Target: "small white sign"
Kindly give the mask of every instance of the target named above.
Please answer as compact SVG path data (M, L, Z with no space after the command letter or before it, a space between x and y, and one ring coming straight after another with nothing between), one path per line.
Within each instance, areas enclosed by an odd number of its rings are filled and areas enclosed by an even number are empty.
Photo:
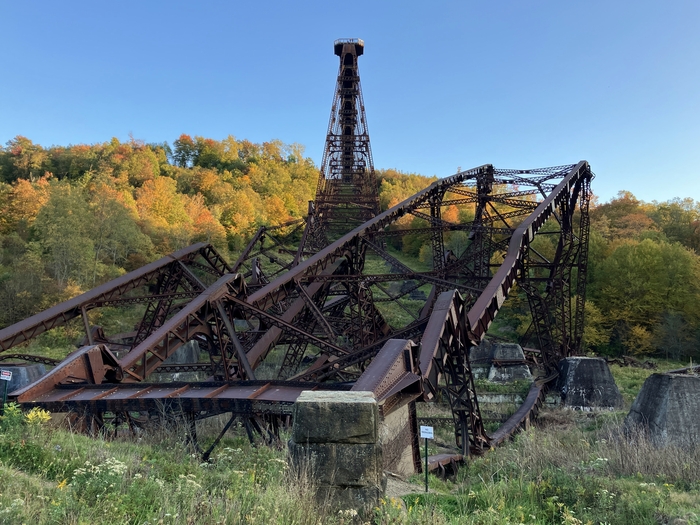
M420 426L420 437L423 438L427 438L432 439L434 438L433 427L429 426Z
M12 371L6 370L0 370L0 380L11 381L12 377Z

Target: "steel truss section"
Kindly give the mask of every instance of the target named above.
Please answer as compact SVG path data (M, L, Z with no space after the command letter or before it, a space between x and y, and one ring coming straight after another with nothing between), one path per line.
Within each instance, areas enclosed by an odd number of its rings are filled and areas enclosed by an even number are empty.
M358 67L358 58L364 53L364 43L357 39L337 40L333 48L340 61L336 87L328 128L313 212L314 222L309 246L317 250L326 245L328 241L344 234L375 216L379 213L379 199Z
M176 301L190 299L202 292L202 286L191 279L196 270L191 272L187 267L197 263L197 268L207 268L208 272L200 277L206 281L212 280L208 276L212 273L217 277L226 273L230 268L212 246L203 243L199 243L174 253L95 288L81 295L57 305L6 328L0 330L0 352L6 351L15 346L30 340L47 331L65 324L76 318L82 317L86 328L86 338L92 338L87 314L91 310L99 307L133 303L149 303L149 308L140 326L152 329L159 323L153 319L157 316L161 322ZM144 329L140 334L145 335L149 329Z
M86 346L53 369L57 370L14 396L24 403L59 403L77 410L82 395L59 391L66 388L107 388L86 402L97 418L104 403L135 382L144 383L153 372L173 365L163 364L173 352L190 340L207 349L208 363L189 363L195 369L208 364L211 377L227 388L255 379L256 370L272 355L279 357L281 378L294 373L290 381L352 382L362 385L371 377L380 378L382 395L391 403L433 398L441 392L452 408L457 443L463 453L476 453L527 422L541 399L541 384L501 434L488 437L483 428L468 358L469 347L480 343L516 282L527 291L533 306L533 337L539 342L541 359L549 370L557 359L579 351L585 288L591 170L584 160L576 165L539 170L499 170L487 164L440 180L397 205L363 223L315 253L289 245L301 222L274 229L261 229L231 268L206 244L187 248L40 314L0 331L0 345L4 351L70 319L82 318L86 331ZM429 225L419 229L432 248L432 270L419 272L398 260L385 244L408 213ZM90 326L88 312L95 307L144 302L147 310L136 332L116 345ZM146 399L177 401L196 417L216 392L199 390L195 383L158 393L151 389ZM470 225L445 224L445 210L454 204L450 192L474 200L474 220ZM557 251L549 261L531 243L541 233L558 235ZM469 234L460 254L449 251L446 235L460 230ZM389 325L384 308L393 303L408 316L406 323ZM406 301L407 296L422 287L431 289L421 300ZM115 403L114 410L127 410L129 403ZM280 265L275 269L263 259L275 258ZM401 226L401 235L417 232ZM309 236L310 219L301 239ZM274 403L264 409L274 414ZM125 354L111 348L129 348Z

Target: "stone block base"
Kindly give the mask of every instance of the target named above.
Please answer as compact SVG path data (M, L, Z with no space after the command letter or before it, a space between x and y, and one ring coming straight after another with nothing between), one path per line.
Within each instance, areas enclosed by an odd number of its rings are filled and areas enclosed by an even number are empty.
M657 373L648 377L633 404L625 420L625 426L629 429L636 427L640 428L647 432L651 440L658 446L662 446L670 444L680 446L696 446L700 441L700 419L698 415L700 411L700 377L681 374L663 374Z
M605 360L601 358L575 357L562 359L559 365L560 373L556 388L560 390L563 405L570 408L581 409L606 409L621 408L623 400Z
M292 433L292 440L298 444L313 443L376 443L378 438L378 414L376 401L370 392L340 391L324 391L318 392L304 391L297 400L294 407L294 421Z
M379 506L379 501L384 495L386 487L386 479L384 479L383 484L379 486L351 487L322 486L318 488L316 495L317 505L330 507L332 513L334 514L341 510L355 509L362 516L368 516L375 507Z
M370 392L319 392L307 391L302 393L295 404L292 437L288 444L289 460L295 472L308 474L317 488L316 496L318 504L330 507L331 512L353 509L366 516L378 505L386 486L386 480L383 471L383 458L378 429L379 414L376 400Z
M331 443L320 443L298 444L290 440L288 444L290 458L294 467L298 470L308 469L312 474L314 481L322 485L333 485L345 487L360 487L368 485L380 485L382 476L382 450L378 444L358 444L354 445Z

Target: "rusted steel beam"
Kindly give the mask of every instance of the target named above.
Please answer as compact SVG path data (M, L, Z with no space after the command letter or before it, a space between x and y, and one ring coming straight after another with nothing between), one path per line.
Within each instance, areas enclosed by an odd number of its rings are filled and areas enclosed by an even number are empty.
M158 414L165 413L198 413L206 410L211 415L227 412L250 415L263 414L291 415L294 402L305 389L338 391L349 390L350 385L320 384L306 382L257 380L255 381L215 382L210 381L195 383L182 382L139 384L105 384L57 385L35 396L22 396L32 398L21 402L28 408L36 406L55 412L68 412L101 414L107 412L138 412ZM12 392L14 399L21 391Z
M369 346L353 352L336 360L329 360L327 356L318 363L312 366L307 370L296 375L292 379L303 381L324 381L334 376L337 372L359 364L373 358L390 339L410 339L419 336L423 331L428 321L428 318L420 318L400 330L396 330L390 335L379 339Z
M279 330L280 334L284 331L292 333L297 337L300 337L317 346L323 350L327 351L334 355L347 355L349 351L329 342L321 339L298 328L291 322L285 320L285 317L291 317L288 310L283 317L278 317L252 306L245 301L232 297L226 297L231 301L239 308L249 314L260 318L273 325L273 328L269 330L266 334L275 333ZM261 355L257 353L257 349L255 348L247 353L249 360L253 363L258 363L260 359ZM296 300L299 301L305 306L304 298L300 298ZM260 348L263 348L261 343Z
M489 439L484 428L468 356L470 344L469 336L470 331L466 314L467 303L456 290L444 292L438 297L422 338L419 362L420 373L423 381L424 395L425 399L432 399L440 390L449 402L453 413L457 443L461 448L463 454L480 453L489 445Z
M327 282L353 282L360 281L368 283L379 283L396 281L415 280L423 280L422 277L434 277L437 272L415 272L411 271L406 273L374 274L359 274L349 275L345 274L333 275L311 275L300 278L300 282L314 282L318 281Z
M291 326L294 320L306 307L306 302L300 297L295 299L292 303L278 319L285 324L276 323L261 337L247 353L248 359L252 367L256 368L263 359L279 340L284 331L284 326ZM249 297L242 306L248 307L252 313L267 316L267 308L262 308L260 304L270 307L287 297L287 288L276 290L278 299L272 303L266 300L257 302ZM312 299L321 291L325 284L320 282L308 284L306 291ZM340 268L344 261L335 260L326 267L322 269L320 273L330 275ZM337 355L348 353L341 349L331 348L331 352ZM296 281L288 281L286 285L296 287Z
M121 380L122 376L121 368L118 364L116 358L106 346L101 345L83 347L77 350L38 381L12 392L11 396L21 403L35 399L49 391L60 383L85 385L86 384L101 384L104 380L113 382Z
M487 166L483 166L472 170L464 171L447 178L437 181L418 193L353 230L289 271L276 279L261 289L250 295L248 301L262 309L266 309L279 300L285 297L290 283L298 280L304 276L317 274L342 255L351 243L355 242L357 238L371 237L405 214L407 210L427 201L430 197L438 192L442 193L446 187L473 178Z
M402 339L389 339L353 386L351 390L372 392L378 401L382 401L392 396L400 393L404 395L411 393L417 398L421 393L421 380L414 356L414 351L415 344L408 340Z
M49 358L48 357L25 354L0 354L0 361L15 360L38 363L54 366L58 364L60 360Z
M491 444L496 447L521 429L525 429L535 417L539 408L543 403L546 390L542 384L533 383L524 402L512 416L500 427L491 436Z
M326 318L323 315L323 313L313 300L306 290L304 286L299 283L297 286L297 290L306 303L307 308L310 310L316 321L321 327L329 341L337 340L337 334Z
M263 243L266 236L269 237L269 232L292 226L298 226L304 222L304 219L293 219L277 226L263 226L259 228L241 253L236 261L228 270L229 273L241 272L241 269L244 263L251 258L256 244Z
M432 273L439 273L437 272L413 272L412 274L414 279L440 286L448 288L456 288L469 292L473 291L480 292L481 290L429 275ZM378 255L394 267L399 268L405 273L408 274L411 272L411 268L407 266L400 261L383 250L375 244L365 239L365 243ZM371 275L366 277L370 283L371 281Z
M462 231L466 233L477 232L488 232L496 234L510 235L514 232L513 228L502 228L486 226L476 225L470 223L464 224L456 224L448 225L443 223L439 226L423 228L404 228L379 231L374 234L377 238L393 237L411 234L430 234L436 229L443 231Z
M513 285L522 266L522 257L525 249L549 217L553 214L561 200L567 197L572 186L581 178L590 176L590 167L586 161L581 161L571 169L561 182L557 185L550 195L541 202L533 213L526 218L513 233L506 256L502 264L468 313L469 322L473 335L474 343L478 343L482 339Z
M249 380L255 380L255 375L247 358L246 353L237 336L230 318L229 317L221 300L216 302L217 310L226 328L227 334L235 349L237 359L245 373L245 378Z
M166 300L174 301L184 299L192 299L201 293L201 291L183 291L171 293L148 295L132 297L121 297L109 300L99 301L94 301L89 304L91 308L137 304L141 304L153 301Z
M218 279L215 283L193 300L135 347L119 361L120 365L133 380L142 381L181 346L199 334L209 335L210 331L208 323L212 317L215 309L214 303L223 296L229 293L230 287L240 291L242 284L242 279L239 274L227 274Z
M167 269L173 263L182 260L188 259L203 253L209 254L213 253L205 243L199 243L173 253L141 268L128 273L69 300L57 305L17 323L0 330L0 351L6 351L18 344L30 340L44 332L63 325L72 319L82 315L82 308L91 309L94 303L101 304L120 298L133 289L144 286Z

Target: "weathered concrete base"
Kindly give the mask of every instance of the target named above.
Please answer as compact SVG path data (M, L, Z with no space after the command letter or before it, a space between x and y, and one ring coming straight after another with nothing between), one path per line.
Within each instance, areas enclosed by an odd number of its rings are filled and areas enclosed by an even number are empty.
M317 491L316 497L319 504L330 506L331 511L353 509L366 516L378 505L386 486L386 479L383 472L383 458L378 429L379 419L377 402L370 392L322 392L304 391L298 399L294 407L292 438L289 442L289 460L294 471L312 476Z
M469 350L469 359L473 366L477 363L485 362L490 360L492 356L493 349L493 345L488 339L484 339L476 346L472 346Z
M562 403L565 407L584 410L595 409L607 409L620 408L623 404L623 400L605 360L601 358L576 357L562 359L559 364L560 373L556 387L561 391Z
M413 448L418 444L413 442L411 426L417 423L411 419L415 416L415 406L411 407L412 403L406 403L398 407L394 407L390 413L381 413L379 428L379 441L382 448L383 462L382 469L402 477L407 477L416 473L416 468L414 462L414 454L421 452ZM380 406L380 412L384 412L385 406Z
M491 356L493 360L524 360L524 354L521 346L515 343L497 343L492 345L493 348Z
M382 451L379 444L362 444L318 443L300 444L290 441L288 445L290 457L295 464L303 464L306 460L310 467L311 473L315 482L323 486L362 487L369 485L382 485Z
M503 366L499 366L492 364L488 373L488 380L493 382L504 383L509 383L518 380L532 380L532 376L528 366L524 364L520 364Z
M655 373L648 377L636 398L625 420L625 426L629 429L636 427L644 430L655 445L697 446L700 442L700 377L692 375Z
M46 374L46 368L44 364L6 364L0 363L0 369L9 370L12 374L12 379L8 382L7 389L8 394L29 384L34 382L45 374ZM0 381L0 395L1 397L5 387L4 381Z
M345 391L320 391L316 392L304 391L297 400L294 407L294 420L292 432L292 440L299 444L316 443L329 443L364 444L377 442L378 422L378 409L376 401L370 392Z
M316 493L316 501L319 506L329 506L334 509L339 510L346 510L355 509L362 516L368 515L374 508L379 506L379 501L384 495L386 488L386 478L381 487L376 486L354 487L335 487L323 486L318 489Z
M532 375L525 361L524 353L520 345L513 343L493 343L485 339L478 346L470 348L470 361L475 379L485 378L492 382L507 383L519 380L532 380Z

